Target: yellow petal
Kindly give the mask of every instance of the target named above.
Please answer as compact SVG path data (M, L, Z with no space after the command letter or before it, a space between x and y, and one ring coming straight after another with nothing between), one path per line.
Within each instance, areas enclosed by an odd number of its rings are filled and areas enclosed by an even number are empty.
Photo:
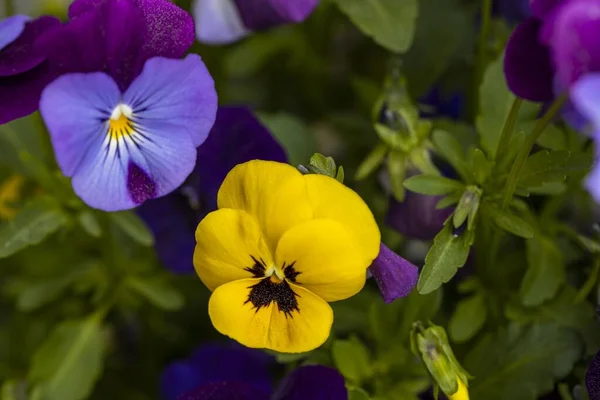
M194 265L197 273L202 281L211 291L223 284L240 279L251 278L255 276L254 271L259 272L263 267L267 268L273 264L270 254L263 239L258 225L255 220L244 211L229 209L222 209L208 214L200 223L196 231L196 246L194 254Z
M458 388L457 392L451 395L450 398L452 400L469 400L469 394L468 389L464 382L459 378L458 380L457 378L458 384Z
M352 296L360 291L365 284L367 267L372 263L364 258L360 247L341 224L333 220L323 219L318 219L297 226L287 231L282 237L277 247L275 259L278 267L286 266L283 272L288 278L327 301L341 300Z
M218 193L218 207L243 210L255 217L266 237L266 241L269 247L273 252L281 235L292 226L312 218L312 211L306 197L306 188L304 178L297 169L287 164L269 161L253 160L233 168L226 177Z
M293 291L297 309L290 302L282 305L274 301L268 302L269 298L265 296L265 290L261 291L262 296L254 295L266 304L258 308L249 299L255 287L270 278L262 279L246 279L233 282L218 287L213 293L209 302L209 314L214 327L221 333L228 336L246 346L253 348L265 348L281 352L294 353L310 351L318 347L327 340L333 321L333 311L327 303L311 292L295 285L289 283L289 288ZM281 310L282 307L288 310L294 308L291 312L287 313ZM287 283L271 283L275 285L287 285ZM281 287L277 292L281 295Z
M380 232L373 215L366 204L357 193L332 178L321 175L306 175L307 190L314 218L323 218L332 219L340 223L350 234L354 239L355 244L360 248L369 264L377 257L380 247Z

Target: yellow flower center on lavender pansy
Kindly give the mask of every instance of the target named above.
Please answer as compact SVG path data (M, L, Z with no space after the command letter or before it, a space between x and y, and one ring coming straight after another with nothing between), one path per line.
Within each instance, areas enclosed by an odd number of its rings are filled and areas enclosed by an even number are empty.
M197 245L194 256L194 264L199 277L212 292L209 304L209 313L212 323L218 331L249 347L270 349L282 352L305 352L320 346L328 338L333 320L333 311L327 303L348 298L359 292L365 284L366 271L379 252L380 234L371 212L357 194L334 179L320 175L303 175L296 169L286 164L256 160L236 166L226 177L218 193L218 210L207 215L199 224L196 234Z
M24 178L17 175L9 178L0 184L0 220L10 220L16 215L17 211L15 205L20 197L20 193L24 183Z
M109 129L108 127L109 136L113 139L117 140L124 136L129 136L135 132L133 124L131 120L133 114L133 110L127 105L123 104L119 104L113 111L108 121Z

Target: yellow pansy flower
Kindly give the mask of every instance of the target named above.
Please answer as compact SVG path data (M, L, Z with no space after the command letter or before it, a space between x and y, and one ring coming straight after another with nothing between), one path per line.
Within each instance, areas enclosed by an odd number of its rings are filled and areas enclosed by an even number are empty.
M17 211L14 205L20 199L20 193L25 181L22 176L15 175L10 177L0 184L0 220L10 220L16 215Z
M380 233L370 209L356 193L334 179L323 175L303 175L296 169L286 164L255 160L236 166L226 177L218 193L218 210L208 214L199 224L196 233L195 268L202 282L213 292L209 301L209 313L212 323L218 331L251 348L266 348L282 352L305 352L320 346L328 338L333 320L333 311L327 302L345 299L359 292L365 284L367 269L378 254L380 246Z
M450 395L450 399L453 400L469 400L469 394L468 389L466 385L462 380L462 379L458 378L457 381L458 385L458 389L454 394Z

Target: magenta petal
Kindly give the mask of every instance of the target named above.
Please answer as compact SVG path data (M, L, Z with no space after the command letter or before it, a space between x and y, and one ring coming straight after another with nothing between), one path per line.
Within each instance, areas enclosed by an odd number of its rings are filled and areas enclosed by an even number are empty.
M552 34L549 43L556 68L560 86L566 88L582 76L589 72L600 71L600 3L595 1L577 0L561 7L553 21Z
M292 1L288 0L235 0L245 26L251 30L264 30L276 26L288 23L298 23L303 21L314 11L320 0L296 0Z
M184 55L194 41L194 23L192 17L184 10L167 0L131 0L143 14L145 26L150 34L142 49L145 54L145 59L158 56L178 58ZM69 17L74 19L96 8L116 0L77 0L69 7Z
M10 76L20 74L30 70L41 64L46 58L44 52L34 46L35 41L43 34L51 29L60 25L60 21L53 17L45 16L37 19L26 24L23 31L19 37L0 51L0 76Z
M508 86L513 93L525 99L533 101L549 101L553 99L553 71L550 58L549 49L541 44L538 37L542 22L531 16L517 27L508 41L504 62L504 70Z
M380 253L369 268L372 275L375 280L386 303L390 303L399 298L409 295L416 285L418 278L418 268L395 253L381 242Z
M530 0L530 5L531 11L533 15L541 19L545 17L558 5L565 0Z

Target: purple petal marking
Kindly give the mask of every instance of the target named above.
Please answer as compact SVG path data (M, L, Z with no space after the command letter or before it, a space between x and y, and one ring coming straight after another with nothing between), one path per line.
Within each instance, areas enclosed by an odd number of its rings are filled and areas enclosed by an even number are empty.
M175 400L182 394L211 382L242 382L250 385L257 390L263 393L271 393L272 385L269 368L276 363L274 357L260 350L246 348L234 342L229 341L225 342L213 342L205 344L196 349L190 357L184 360L177 361L169 365L162 374L161 383L162 400Z
M198 223L208 212L217 210L217 193L227 173L236 165L256 159L287 162L287 157L282 147L256 118L250 110L244 107L222 107L218 109L216 120L208 138L197 150L197 160L195 169L181 188L165 197L147 202L138 209L138 213L146 221L156 238L156 249L161 262L174 273L194 273L192 259L195 244L194 233Z
M504 62L504 70L508 86L512 92L521 97L533 101L548 101L553 99L553 69L551 63L549 49L541 44L538 37L542 24L537 18L530 17L517 27L508 41Z
M210 383L207 383L177 398L177 400L269 400L269 395L261 391L256 389L247 383L241 382L214 382Z
M291 373L285 378L276 392L273 396L271 400L348 400L348 395L342 375L335 369L319 365L311 365L298 368Z
M265 30L280 25L290 23L298 23L304 21L314 11L320 0L297 0L293 1L285 0L235 0L245 26L251 30Z
M378 257L374 260L373 264L369 268L375 280L386 303L390 303L399 298L409 295L416 285L418 278L418 268L395 253L382 243Z
M147 200L155 198L157 194L157 189L156 184L150 176L141 168L135 163L130 161L128 164L127 175L127 189L133 200L137 204L141 204Z
M588 368L586 375L586 385L588 393L590 400L600 400L600 351L595 356Z
M57 18L44 16L25 24L20 35L0 50L0 76L13 76L30 70L40 65L46 58L45 51L36 47L35 42L40 36L59 26L60 22Z
M72 72L106 72L117 82L120 89L124 91L143 68L144 63L149 56L141 49L149 39L149 32L142 13L132 0L107 0L75 19L43 36L37 44L42 48L51 49L48 56L48 60L57 70L61 74Z
M30 16L20 15L15 15L10 17L0 20L0 51L19 37L23 31L27 22L31 20Z
M409 238L423 240L431 240L442 228L445 221L452 212L451 208L437 210L436 205L442 196L428 196L410 192L406 192L405 202L399 203L391 197L389 201L389 208L385 220L387 225Z
M193 14L196 25L196 36L200 42L212 45L219 45L232 43L248 35L251 32L244 26L239 12L233 0L195 0L193 7Z
M156 57L147 61L142 72L131 85L123 96L123 102L133 108L137 118L141 124L167 122L175 127L176 131L164 132L166 136L184 135L190 137L195 148L201 145L206 139L215 121L218 104L216 92L213 79L199 56L195 54L189 54L184 60L179 60Z
M143 60L158 56L173 58L181 58L194 42L194 21L188 13L168 0L128 0L140 10L144 19L144 25L150 34L141 48ZM97 8L111 2L118 2L124 0L75 0L69 9L69 18L75 19Z
M600 5L597 1L577 0L561 6L552 22L550 45L559 83L562 88L567 88L585 74L591 72L600 72Z

